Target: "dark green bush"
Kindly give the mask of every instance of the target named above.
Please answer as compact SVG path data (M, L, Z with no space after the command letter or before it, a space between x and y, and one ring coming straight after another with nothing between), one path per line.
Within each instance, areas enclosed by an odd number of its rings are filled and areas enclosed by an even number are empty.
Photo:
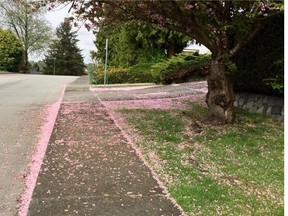
M263 27L253 40L240 52L236 59L237 71L234 78L235 78L234 87L235 91L241 91L259 93L271 95L284 95L284 22L284 14L280 14L269 18Z
M153 65L151 69L151 74L154 76L155 82L159 83L168 84L174 83L185 82L196 79L204 79L210 71L210 65L211 55L199 55L197 52L193 54L182 53L169 59L167 59Z

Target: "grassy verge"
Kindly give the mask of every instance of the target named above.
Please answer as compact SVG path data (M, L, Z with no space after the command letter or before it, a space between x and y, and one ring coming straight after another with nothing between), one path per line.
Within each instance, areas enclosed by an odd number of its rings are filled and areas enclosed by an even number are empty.
M147 160L158 174L172 195L182 207L187 214L204 215L283 215L284 209L283 205L284 183L284 134L283 126L270 118L257 114L250 114L237 109L237 123L233 125L221 126L202 126L198 132L193 129L193 123L198 116L206 112L205 108L198 104L191 104L191 109L185 111L171 110L130 110L126 109L121 111L128 123L140 136L140 140L137 144L145 156Z

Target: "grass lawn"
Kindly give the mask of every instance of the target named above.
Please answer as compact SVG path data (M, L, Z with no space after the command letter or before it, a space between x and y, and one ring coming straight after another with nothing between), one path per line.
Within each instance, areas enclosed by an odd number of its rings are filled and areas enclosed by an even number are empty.
M255 114L250 114L242 110L236 110L237 114L236 123L232 125L220 126L201 126L197 132L194 128L198 116L206 113L206 108L196 103L190 103L190 109L185 111L173 110L121 109L121 113L127 121L132 133L136 133L140 136L140 140L136 143L171 194L188 215L284 215L284 130L283 125L266 116Z

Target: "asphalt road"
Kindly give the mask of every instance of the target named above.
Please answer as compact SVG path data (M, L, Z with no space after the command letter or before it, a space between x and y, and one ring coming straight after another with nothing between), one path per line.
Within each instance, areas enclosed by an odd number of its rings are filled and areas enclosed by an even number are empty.
M73 81L78 77L56 76L32 75L0 74L0 216L15 216L17 212L17 204L25 188L24 178L29 171L29 164L39 138L39 129L47 117L44 111L45 107L56 102L60 98L63 86Z

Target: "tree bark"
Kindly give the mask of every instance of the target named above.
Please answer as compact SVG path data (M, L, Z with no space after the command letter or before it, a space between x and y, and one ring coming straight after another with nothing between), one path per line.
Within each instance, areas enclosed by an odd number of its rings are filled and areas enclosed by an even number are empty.
M28 54L27 50L24 50L21 64L20 65L19 72L22 73L28 73L29 64L28 59Z
M28 26L29 23L28 18L28 7L26 3L25 6L25 11L24 28L24 45L23 60L21 68L22 68L22 73L28 73L29 68L28 51L29 44L28 37L29 39Z
M28 73L29 71L29 67L28 54L28 50L25 49L24 54L25 55L24 58L24 69L25 73Z
M234 96L233 89L233 83L226 70L226 68L223 60L223 56L219 55L217 56L212 56L211 65L211 72L208 77L207 82L208 80L208 92L206 96L206 102L208 106L208 115L203 119L205 123L218 124L223 124L232 123L234 119L233 106L233 100Z
M167 50L167 54L166 57L169 58L170 58L175 55L175 42L174 41L170 41L168 44Z

